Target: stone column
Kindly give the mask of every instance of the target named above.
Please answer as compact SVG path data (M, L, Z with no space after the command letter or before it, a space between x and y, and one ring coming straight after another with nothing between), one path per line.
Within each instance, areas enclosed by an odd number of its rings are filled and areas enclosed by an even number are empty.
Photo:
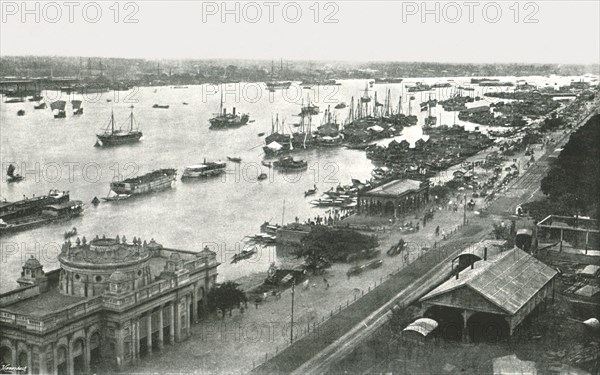
M91 359L90 338L92 337L86 337L84 343L85 341L84 350L84 357L86 373L91 371ZM89 335L89 330L86 330L86 336Z
M163 308L161 305L158 312L158 340L157 345L158 343L158 348L162 350L163 346L164 337L163 336L163 324L164 326L163 319Z
M39 353L39 357L38 355L39 361L39 373L42 374L46 374L48 373L46 357L46 347L44 346L40 346L38 347Z
M32 374L33 366L33 345L28 345L28 349L27 353L28 357L27 360L27 372L28 374Z
M198 315L197 308L197 286L198 285L194 284L194 289L192 293L191 299L192 305L192 315L191 320L194 321L196 320Z
M72 355L73 351L72 343L73 345L72 335L68 335L70 336L67 336L68 343L67 348L67 374L71 375L75 375L74 372L74 363Z
M140 349L140 342L139 319L140 318L136 317L133 320L133 330L132 334L134 338L133 348L134 352L134 360L139 360L141 356Z
M169 342L170 344L174 344L175 334L175 325L174 310L174 306L172 301L169 305L170 318L169 331Z
M115 333L116 335L115 340L116 338L116 359L117 365L119 370L122 370L124 366L124 345L123 347L124 342L123 327L119 325L116 329Z
M147 320L147 342L148 350L149 354L152 353L152 313L153 312L149 311L146 318Z
M12 341L11 356L11 365L14 366L18 366L17 349L18 351L18 341L16 340L10 340Z
M57 375L57 368L58 364L57 362L58 358L57 347L56 343L53 343L52 346L53 364L53 369L52 373L53 375Z
M174 338L175 342L179 342L180 340L181 324L180 301L181 300L177 299L173 302L175 303L174 310L175 318L174 316L175 328L174 326L175 332L175 336Z

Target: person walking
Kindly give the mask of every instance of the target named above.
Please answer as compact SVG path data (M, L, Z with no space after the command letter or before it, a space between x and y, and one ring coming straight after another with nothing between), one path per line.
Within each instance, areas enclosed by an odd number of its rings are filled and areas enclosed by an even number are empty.
M438 236L439 236L440 229L439 225L438 225L435 230L435 235Z

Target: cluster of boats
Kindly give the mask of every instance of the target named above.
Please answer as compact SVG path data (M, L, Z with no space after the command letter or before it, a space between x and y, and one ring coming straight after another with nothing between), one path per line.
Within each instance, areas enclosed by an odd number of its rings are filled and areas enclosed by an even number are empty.
M81 201L71 200L68 192L55 190L51 190L47 195L38 196L34 196L30 198L24 197L24 199L14 202L0 202L0 235L29 229L55 222L67 220L82 214L83 210L83 204Z
M319 207L334 207L346 209L354 208L357 206L358 186L339 186L336 188L331 188L330 190L323 193L323 197L309 202L313 205ZM316 186L315 189L311 190L312 194L316 193ZM304 196L307 196L306 192Z

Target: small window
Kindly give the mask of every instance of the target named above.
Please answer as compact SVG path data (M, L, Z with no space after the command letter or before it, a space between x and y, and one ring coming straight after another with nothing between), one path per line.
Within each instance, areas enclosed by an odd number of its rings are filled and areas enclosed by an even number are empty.
M79 274L75 274L75 276L74 276L76 280L79 280L80 279L80 275Z
M95 281L97 282L101 282L102 280L102 276L98 275L95 277Z
M142 270L139 270L137 274L139 275L137 276L141 276L142 274Z

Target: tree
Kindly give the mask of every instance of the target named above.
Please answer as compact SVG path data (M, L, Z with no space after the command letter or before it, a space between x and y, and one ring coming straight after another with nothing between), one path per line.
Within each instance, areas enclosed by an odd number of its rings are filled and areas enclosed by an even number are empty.
M296 256L305 258L308 266L314 269L321 267L327 267L330 261L344 261L349 254L356 253L363 250L371 250L378 246L378 242L376 237L363 234L353 230L329 228L322 226L316 226L302 239L300 248L295 253Z
M212 310L219 308L223 312L223 316L228 309L231 316L231 311L234 307L238 307L242 303L247 302L247 298L244 292L240 289L238 284L232 281L228 281L211 289L207 296L208 300L208 307Z

